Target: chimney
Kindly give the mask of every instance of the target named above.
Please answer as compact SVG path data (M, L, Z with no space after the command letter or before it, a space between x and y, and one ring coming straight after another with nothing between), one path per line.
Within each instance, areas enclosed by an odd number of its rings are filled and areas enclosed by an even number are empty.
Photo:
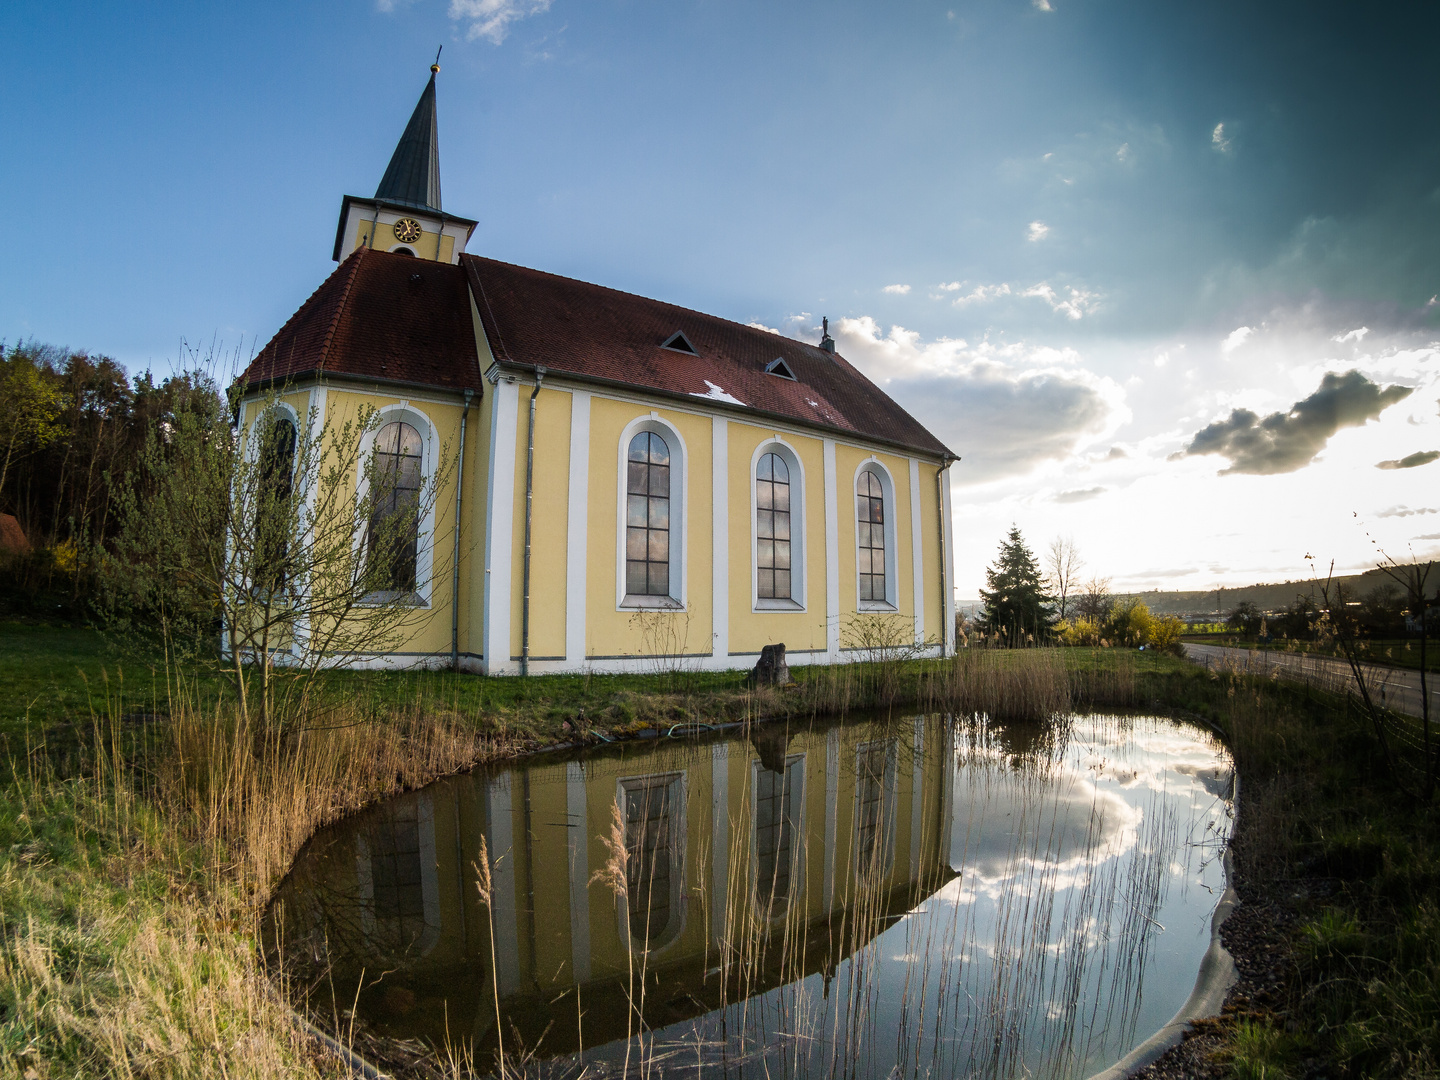
M828 331L828 317L822 317L822 338L819 344L819 348L830 353L835 353L835 343Z

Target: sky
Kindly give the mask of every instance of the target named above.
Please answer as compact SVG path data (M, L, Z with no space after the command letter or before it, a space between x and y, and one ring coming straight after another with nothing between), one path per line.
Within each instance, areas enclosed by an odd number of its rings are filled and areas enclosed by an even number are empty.
M1091 574L1122 590L1215 588L1367 568L1380 556L1440 555L1440 94L1429 46L1440 27L1436 5L1075 0L790 3L614 0L342 0L231 5L21 2L1 7L0 191L14 240L0 267L0 339L29 338L116 357L132 371L168 372L207 352L250 356L327 276L341 196L372 193L442 44L439 102L444 208L480 220L468 251L651 296L816 342L825 316L840 350L951 447L957 596L972 600L1012 523L1040 555L1056 537L1072 537Z

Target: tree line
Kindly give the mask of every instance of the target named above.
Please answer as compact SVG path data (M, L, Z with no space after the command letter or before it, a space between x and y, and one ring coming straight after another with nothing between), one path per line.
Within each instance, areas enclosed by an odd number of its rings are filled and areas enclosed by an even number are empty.
M986 588L979 590L984 607L972 626L960 625L961 639L969 644L1015 648L1049 644L1144 647L1175 651L1185 624L1174 616L1156 617L1140 598L1118 596L1111 591L1109 579L1097 576L1082 577L1085 564L1072 537L1054 539L1045 552L1043 565L1013 524L986 573Z

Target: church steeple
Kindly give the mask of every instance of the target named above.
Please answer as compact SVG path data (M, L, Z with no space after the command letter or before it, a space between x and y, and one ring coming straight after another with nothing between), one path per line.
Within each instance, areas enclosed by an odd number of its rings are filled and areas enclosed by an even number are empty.
M377 199L423 207L438 211L442 209L440 181L436 97L436 78L439 68L437 63L406 127L375 193Z
M439 161L436 79L439 70L438 53L429 78L372 199L346 195L343 200L333 256L338 262L361 246L437 261L456 263L477 222L448 213L442 209Z

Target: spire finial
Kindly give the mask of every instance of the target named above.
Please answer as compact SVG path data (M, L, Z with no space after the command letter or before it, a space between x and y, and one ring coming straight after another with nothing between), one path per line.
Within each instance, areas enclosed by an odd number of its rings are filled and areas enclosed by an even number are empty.
M828 317L822 317L822 339L819 344L819 348L825 351L834 353L835 349L835 344L828 331Z
M432 74L437 74L440 70L439 62L441 51L443 51L443 44L438 47L436 57L430 68Z

